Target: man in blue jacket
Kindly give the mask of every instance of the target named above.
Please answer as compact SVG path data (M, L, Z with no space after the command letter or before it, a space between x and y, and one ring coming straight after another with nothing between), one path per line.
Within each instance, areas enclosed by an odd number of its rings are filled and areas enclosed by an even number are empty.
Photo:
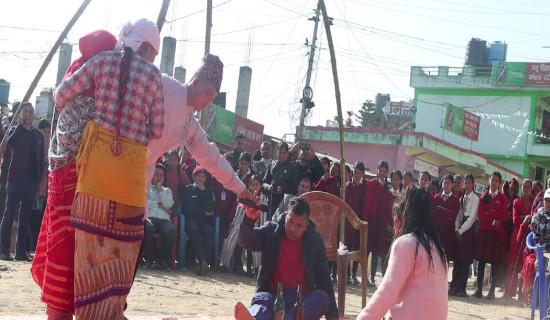
M252 299L251 307L247 310L240 301L235 307L235 317L239 320L271 320L274 313L274 305L278 283L282 283L286 310L286 314L293 315L293 307L296 301L298 284L303 284L303 301L305 312L304 319L320 319L323 315L328 319L338 319L338 314L333 287L329 274L328 263L325 246L321 235L315 228L313 222L309 220L310 210L308 202L302 198L295 198L290 201L289 211L276 222L269 221L261 227L253 228L260 211L256 209L248 208L241 224L239 232L239 242L245 249L262 252L262 258L257 280L256 293Z
M15 214L20 206L15 253L15 260L31 262L32 260L27 253L28 249L27 240L30 229L30 214L38 186L42 178L45 163L44 154L44 135L33 124L35 117L33 105L29 102L24 102L19 106L23 109L20 116L18 125L9 129L8 134L8 144L12 151L11 156L11 161L8 173L6 209L0 227L0 259L10 261L14 259L10 254L11 238L11 232Z

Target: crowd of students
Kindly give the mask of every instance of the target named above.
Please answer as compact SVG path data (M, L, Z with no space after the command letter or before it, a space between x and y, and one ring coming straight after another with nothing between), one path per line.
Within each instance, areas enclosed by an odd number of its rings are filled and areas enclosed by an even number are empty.
M459 175L446 174L439 181L425 171L419 173L417 185L428 190L431 200L431 213L438 237L445 252L447 260L453 262L452 281L449 286L449 296L467 297L466 286L474 264L473 272L477 277L477 289L471 296L481 298L486 265L490 264L490 287L485 299L495 299L495 289L500 286L505 292L505 297L516 297L518 290L518 277L522 274L519 291L526 304L531 282L530 265L523 266L524 260L530 257L525 250L525 240L533 211L533 200L543 189L542 182L525 179L521 185L517 180L503 181L500 172L493 172L488 180L489 188L479 196L474 192L475 180L473 174ZM291 147L286 142L278 143L276 160L272 159L272 143L264 142L261 149L253 155L242 150L244 137L238 134L235 138L234 150L225 154L225 158L234 166L237 175L259 198L264 212L256 225L261 225L271 219L276 220L291 197L313 190L326 192L340 197L341 183L340 175L344 173L346 184L346 202L361 219L369 223L368 252L371 257L370 277L363 277L372 288L376 285L375 278L380 259L381 271L384 275L387 267L387 256L395 234L392 215L392 208L397 197L405 192L409 186L415 184L413 173L409 171L390 170L387 161L379 161L375 178L365 178L365 166L361 161L355 163L353 171L349 165L342 169L339 162L332 162L326 157L318 157L311 146L298 143ZM245 210L239 203L236 195L226 189L214 179L208 178L207 187L212 189L214 204L213 216L220 217L221 269L226 272L231 265L235 274L252 276L259 264L259 258L256 254L244 253L237 241L238 227ZM186 173L192 175L196 164L186 151L167 153L166 160L174 156L174 163L178 163L172 180L184 185L190 183ZM349 223L346 227L344 243L351 251L359 246L359 236ZM346 280L350 284L360 284L357 274L358 265L354 262ZM335 263L330 269L333 282L338 282ZM182 200L175 199L173 211ZM187 210L182 211L186 217L193 214ZM247 269L243 270L246 261Z

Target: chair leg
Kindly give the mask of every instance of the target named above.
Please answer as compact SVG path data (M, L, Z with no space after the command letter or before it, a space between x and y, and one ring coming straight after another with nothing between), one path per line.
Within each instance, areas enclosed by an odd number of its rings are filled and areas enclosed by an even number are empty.
M368 260L366 257L361 259L360 263L361 265L362 279L361 283L362 287L362 308L365 308L366 304L367 291L367 287L368 281L367 282L368 276Z
M538 297L539 285L539 277L538 272L537 275L535 277L534 285L533 289L531 305L531 320L534 320L536 306Z
M349 254L347 253L345 254L337 254L337 260L338 280L339 278L338 285L338 306L339 316L344 316L345 310L346 283L345 278L346 280L346 275L347 267L349 264Z

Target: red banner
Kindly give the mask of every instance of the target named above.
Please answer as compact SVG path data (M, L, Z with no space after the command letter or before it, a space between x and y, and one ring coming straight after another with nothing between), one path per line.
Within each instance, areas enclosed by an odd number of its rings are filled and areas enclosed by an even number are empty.
M467 111L464 111L463 136L464 136L473 140L474 141L478 141L480 122L480 117Z
M241 116L235 114L235 135L239 133L243 134L245 138L245 145L244 150L253 154L256 150L260 150L261 144L263 140L263 134L264 126Z
M525 63L526 66L524 84L531 85L550 85L550 63Z

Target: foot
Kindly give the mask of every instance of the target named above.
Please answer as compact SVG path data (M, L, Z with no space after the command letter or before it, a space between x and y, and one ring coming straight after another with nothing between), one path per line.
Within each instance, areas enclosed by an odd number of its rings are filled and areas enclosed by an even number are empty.
M352 285L353 281L352 281L351 277L348 277L346 281L346 284L351 285Z
M15 256L15 260L18 261L31 262L34 260L26 254L22 254L24 255Z
M13 261L14 259L14 257L9 254L2 254L1 256L0 254L0 259L6 261Z
M210 268L207 262L204 258L202 258L199 264L197 272L198 275L208 276L210 271Z
M336 275L332 275L331 277L333 284L337 284L337 276Z
M361 283L356 276L354 276L352 277L353 283L353 285L360 285Z
M450 289L449 291L448 289L448 296L456 296L457 291L455 290Z
M456 291L454 295L454 296L459 297L468 297L468 293L467 295L466 291L462 290L463 291Z
M234 312L234 316L236 320L256 320L250 313L246 307L240 302L238 302L235 306Z
M374 288L376 287L374 280L372 279L369 281L367 278L367 287Z
M475 293L471 295L471 297L482 298L482 292L478 290L476 291L475 292Z
M153 261L149 260L147 260L143 263L142 268L143 270L147 270L151 269L153 265Z
M253 276L253 272L251 268L249 269L247 269L246 274L246 276L252 278Z
M172 269L170 263L169 263L165 261L161 261L160 264L161 269L165 271L171 271Z
M495 299L495 295L494 291L490 291L485 298L487 300L493 300Z

